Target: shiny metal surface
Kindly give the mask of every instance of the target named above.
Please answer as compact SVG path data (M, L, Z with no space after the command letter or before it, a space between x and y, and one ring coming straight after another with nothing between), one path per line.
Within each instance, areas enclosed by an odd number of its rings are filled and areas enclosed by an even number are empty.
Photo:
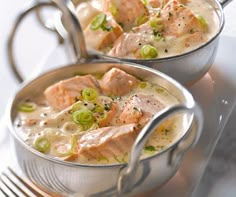
M179 168L183 155L196 141L199 137L202 126L202 117L198 110L191 94L182 86L174 80L159 72L145 67L128 63L114 63L110 64L104 63L88 63L68 66L54 70L41 76L30 82L23 85L16 95L11 103L8 113L9 123L9 127L14 137L14 144L17 160L20 166L30 179L44 187L52 191L66 195L80 195L103 196L117 195L117 181L122 179L121 175L125 172L129 172L129 169L135 169L135 173L128 174L128 180L132 180L132 191L126 194L124 187L119 187L122 195L132 195L144 192L161 185L171 178ZM161 113L153 119L155 122L150 123L139 135L132 151L131 163L127 164L101 165L82 165L58 160L47 156L38 152L31 147L27 146L19 136L13 125L17 112L16 107L23 98L30 97L42 93L45 88L59 80L73 76L74 72L87 73L105 72L112 67L117 67L122 69L127 72L144 79L148 79L155 83L157 83L169 90L180 102L183 106L177 106ZM188 123L181 138L174 144L165 150L153 156L139 161L140 150L148 135L149 129L156 125L158 121L171 114L181 110L191 111L187 116ZM191 126L195 123L200 126L195 129ZM126 182L121 181L121 185ZM193 120L193 112L195 116Z
M223 7L224 7L229 4L232 0L218 0L222 6Z

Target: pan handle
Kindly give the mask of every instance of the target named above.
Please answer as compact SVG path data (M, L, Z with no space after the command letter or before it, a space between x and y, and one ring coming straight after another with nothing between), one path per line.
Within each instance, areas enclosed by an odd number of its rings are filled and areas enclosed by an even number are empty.
M121 169L118 179L117 188L118 195L121 196L131 191L134 185L133 177L135 177L136 172L142 151L147 141L150 136L155 130L159 124L169 117L180 112L185 112L194 115L194 120L196 124L195 136L193 136L193 140L187 148L194 146L197 142L201 134L203 123L203 116L199 106L194 103L190 105L185 104L181 105L176 105L163 110L156 114L152 119L142 130L139 134L132 148L128 166Z
M232 0L219 0L219 2L223 8L229 4Z
M13 51L13 45L15 37L15 35L20 24L27 15L33 11L34 11L42 7L55 7L61 11L62 12L65 19L65 24L68 34L70 42L71 41L75 54L77 60L87 59L88 58L88 54L87 52L83 34L81 27L77 19L77 18L73 4L68 0L67 1L59 0L50 0L50 2L38 1L33 3L19 14L9 36L7 45L8 55L8 60L12 70L16 78L20 83L24 81L24 78L20 73L16 64Z

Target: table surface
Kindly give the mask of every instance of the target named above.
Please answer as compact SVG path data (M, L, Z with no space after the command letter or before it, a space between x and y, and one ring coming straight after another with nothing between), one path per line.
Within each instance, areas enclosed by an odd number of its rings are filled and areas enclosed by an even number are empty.
M223 134L213 154L213 156L209 163L208 167L199 187L202 192L205 192L200 196L224 196L226 197L236 193L235 183L236 183L235 163L228 161L236 161L235 155L236 145L231 145L227 152L222 151L224 146L228 146L232 139L230 141L229 136L233 136L236 127L234 119L236 116L236 110L234 110L226 126ZM42 29L36 21L34 16L32 14L22 26L19 33L15 48L16 48L17 60L19 60L21 66L27 68L27 73L33 72L39 61L43 62L57 46L57 40L53 34ZM4 98L1 99L0 106L0 114L4 114L4 113L8 99L14 90L18 85L16 81L11 77L11 73L8 67L6 48L6 43L8 34L16 16L23 6L21 1L11 0L7 0L0 8L0 39L0 63L1 67L0 74L0 91L3 92ZM236 20L235 22L236 14L236 1L234 0L224 9L226 21L225 26L221 36L232 37L235 41L236 37ZM224 165L224 169L218 169L222 162L228 163ZM1 119L0 129L2 128L5 120ZM45 49L45 43L47 43L47 47ZM216 179L216 175L221 178Z

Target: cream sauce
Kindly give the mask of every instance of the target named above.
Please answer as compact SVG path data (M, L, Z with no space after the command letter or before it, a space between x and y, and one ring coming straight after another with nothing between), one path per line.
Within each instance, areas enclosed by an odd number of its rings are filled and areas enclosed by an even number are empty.
M42 105L41 103L46 103L45 98L41 96L41 99L32 99L37 108L32 112L19 112L15 122L15 126L23 140L29 145L35 148L34 143L37 137L42 136L46 137L50 142L50 149L44 154L46 154L59 159L68 159L68 157L57 153L54 147L65 149L70 149L72 145L72 136L76 136L77 140L86 133L91 132L95 127L91 128L86 131L82 131L81 127L72 120L71 107L61 111L56 110L49 106ZM167 121L158 127L158 128L150 138L147 143L142 157L147 157L156 153L168 147L182 136L182 132L186 129L188 121L184 115L176 115L176 116ZM101 95L97 98L103 99L117 103L119 107L117 114L109 126L117 126L117 118L120 113L122 108L130 97L135 94L142 93L158 99L164 106L171 106L180 102L169 92L164 88L158 85L145 82L141 82L138 87L122 97L108 98L107 96ZM107 158L102 158L98 160L89 160L85 158L74 155L72 162L85 163L107 164L121 162L126 162L129 156L127 155ZM86 103L89 109L94 107L92 103Z

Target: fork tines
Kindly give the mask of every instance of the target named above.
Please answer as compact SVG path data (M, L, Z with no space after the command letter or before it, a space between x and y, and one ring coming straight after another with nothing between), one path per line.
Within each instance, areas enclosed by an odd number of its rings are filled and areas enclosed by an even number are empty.
M40 189L34 184L25 178L22 178L18 175L9 167L0 175L0 196L6 196L15 197L13 196L20 197L28 197L26 196L33 197L49 197L51 196Z

